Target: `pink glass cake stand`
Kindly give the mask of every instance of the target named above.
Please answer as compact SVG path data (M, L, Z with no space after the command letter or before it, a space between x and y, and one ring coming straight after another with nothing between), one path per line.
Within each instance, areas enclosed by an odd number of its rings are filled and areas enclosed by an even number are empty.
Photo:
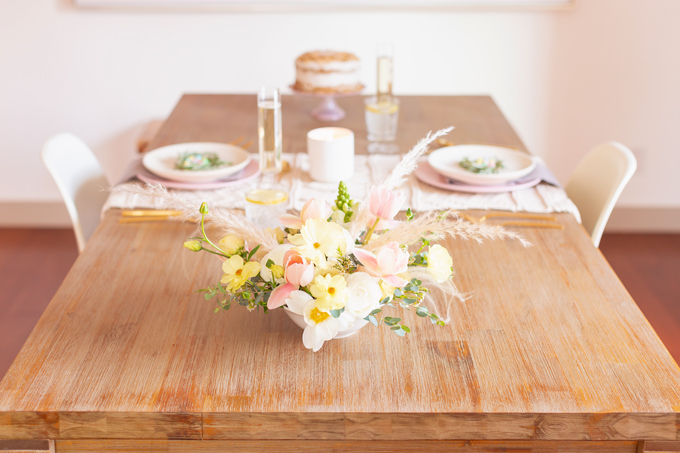
M321 102L312 110L312 116L317 119L323 121L337 121L343 119L346 115L344 110L335 102L335 98L351 96L360 94L363 87L361 89L354 92L338 93L329 94L323 93L313 93L296 90L293 86L289 86L295 94L304 96L321 98Z

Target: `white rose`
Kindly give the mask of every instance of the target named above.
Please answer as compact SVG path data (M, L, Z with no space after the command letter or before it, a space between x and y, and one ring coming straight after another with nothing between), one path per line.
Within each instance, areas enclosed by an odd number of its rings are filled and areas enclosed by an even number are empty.
M448 279L452 274L452 267L453 261L446 248L445 248L440 245L434 245L429 247L429 251L427 256L428 266L427 265L428 270L433 276L438 283L442 283Z
M347 288L349 292L349 297L344 310L359 319L364 318L369 315L373 309L378 308L382 293L378 279L364 272L357 272L346 277Z
M283 256L287 250L293 247L291 244L281 244L276 247L269 252L262 258L260 262L261 266L260 274L263 279L268 282L272 280L272 275L271 270L267 268L266 263L271 259L275 265L283 266ZM285 278L276 279L276 283L283 283Z

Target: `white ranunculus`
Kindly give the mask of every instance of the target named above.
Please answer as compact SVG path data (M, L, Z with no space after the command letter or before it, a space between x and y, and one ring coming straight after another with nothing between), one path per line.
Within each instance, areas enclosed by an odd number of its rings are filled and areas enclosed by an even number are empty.
M349 297L344 310L359 319L364 318L374 309L379 307L379 303L381 299L382 293L379 283L379 279L371 276L367 273L363 272L357 272L346 277L347 288L349 292Z
M452 274L452 267L453 261L446 248L445 248L440 245L434 245L429 247L427 258L428 266L427 265L428 270L433 276L438 283L442 283L448 279Z
M279 266L283 266L283 256L287 250L293 247L291 244L281 244L276 247L266 254L260 261L261 267L260 275L267 282L271 281L272 277L271 270L267 268L266 263L271 259L275 264ZM284 283L284 277L276 279L276 283Z

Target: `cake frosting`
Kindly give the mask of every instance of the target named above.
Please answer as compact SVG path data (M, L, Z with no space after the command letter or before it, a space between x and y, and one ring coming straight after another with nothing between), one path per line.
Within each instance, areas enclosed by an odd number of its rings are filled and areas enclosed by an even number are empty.
M293 88L299 91L322 94L350 93L360 91L363 87L359 79L360 63L358 58L351 53L330 51L314 51L303 54L296 59L296 81Z

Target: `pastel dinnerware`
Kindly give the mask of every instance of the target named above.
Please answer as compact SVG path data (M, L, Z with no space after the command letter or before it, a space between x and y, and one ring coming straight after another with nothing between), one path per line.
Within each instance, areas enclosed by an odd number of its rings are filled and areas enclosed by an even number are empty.
M152 173L168 180L191 183L201 183L212 182L226 178L244 169L250 161L250 153L239 147L228 144L205 142L206 143L197 142L170 145L147 152L144 156L142 162L144 167ZM174 168L177 157L184 153L216 153L222 161L230 163L214 169L206 170L181 170Z
M441 148L431 153L428 157L429 164L439 173L456 181L472 185L487 186L485 185L496 186L520 179L534 170L536 163L529 154L504 147L483 145L457 145ZM497 173L487 174L473 173L463 168L459 163L466 158L472 161L481 158L493 158L502 161L504 168Z
M520 181L510 182L498 185L472 185L460 182L456 182L437 172L426 160L420 162L414 173L417 179L429 185L446 190L459 192L472 193L498 193L507 192L529 188L538 184L543 180L539 177L534 178L528 177L524 178Z
M247 166L239 172L221 180L204 183L183 182L168 180L154 175L144 169L140 169L136 176L139 179L145 182L155 183L159 183L167 188L186 190L210 190L240 185L257 178L260 174L259 164L257 160L251 159Z
M337 127L325 127L311 130L307 135L307 149L309 157L309 174L312 179L322 182L331 182L336 183L342 180L350 180L354 173L354 133L349 129Z

